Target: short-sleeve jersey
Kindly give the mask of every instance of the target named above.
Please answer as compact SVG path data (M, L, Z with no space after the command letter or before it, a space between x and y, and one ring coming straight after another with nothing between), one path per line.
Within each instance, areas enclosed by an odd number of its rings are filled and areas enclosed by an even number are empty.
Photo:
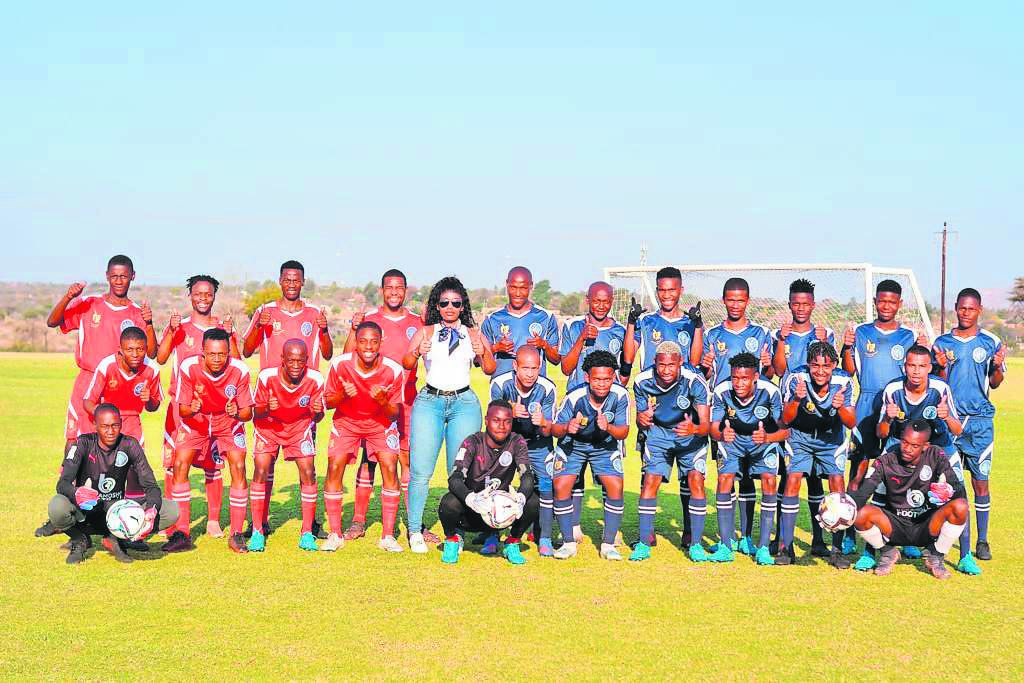
M735 442L738 447L749 449L758 447L753 442L751 436L757 429L759 423L763 423L764 430L769 433L779 431L782 411L781 393L774 384L766 380L758 379L752 396L746 401L741 401L733 392L731 379L718 384L713 393L711 417L713 424L718 424L720 429L724 428L726 419L737 434Z
M759 358L763 350L771 350L771 333L765 326L750 323L741 330L734 331L725 327L725 323L721 323L705 331L703 338L703 353L714 352L714 359L708 385L715 387L729 379L731 371L729 360L734 356L744 352L750 353Z
M343 353L332 361L326 382L325 393L341 395L341 400L333 415L334 423L343 423L361 431L376 432L387 428L394 422L393 418L387 417L382 406L371 396L371 389L376 386L381 387L386 393L390 403L399 404L403 402L404 375L402 367L392 360L381 355L379 364L366 374L359 369L357 356L352 353ZM343 390L342 382L354 383L358 394L350 399Z
M481 332L492 345L503 337L507 337L512 340L514 347L512 351L495 353L496 368L494 375L502 374L511 370L516 351L534 336L541 336L554 348L559 348L558 325L555 316L545 309L532 303L530 308L519 316L511 313L506 306L492 313L486 317L481 326ZM542 360L540 369L541 375L546 375L546 367L547 363L542 354Z
M797 369L802 368L807 365L807 351L810 344L817 340L814 325L810 329L804 332L793 331L784 339L779 339L782 330L776 330L773 336L777 344L783 344L786 361L786 370L780 383L781 387L787 387L789 375ZM835 333L831 328L825 327L826 335L825 341L835 348L836 342Z
M177 330L172 330L170 325L166 326L161 337L161 341L169 336L173 337L171 341L172 349L171 364L172 370L169 388L169 395L174 395L177 384L177 374L182 361L202 353L203 334L212 327L204 327L197 324L189 316L181 319L180 324ZM214 327L224 329L224 324L214 316ZM236 336L233 331L231 336L237 340Z
M399 317L390 317L383 309L375 308L365 313L364 321L371 321L379 325L382 330L381 352L383 356L392 360L401 365L404 355L408 350L411 338L424 326L422 318L405 307ZM405 371L404 403L409 406L415 400L418 364L413 369Z
M619 441L609 433L598 428L596 419L599 412L604 413L609 425L630 425L629 410L629 395L627 390L618 384L613 384L607 396L600 407L595 408L591 403L589 396L589 385L585 384L570 390L563 399L558 411L556 422L561 424L568 423L578 412L586 422L576 434L568 434L559 440L560 445L571 443L587 445L596 449L613 450L619 448Z
M644 412L654 405L653 422L649 429L650 435L685 446L699 441L706 445L707 436L678 437L673 431L688 415L694 424L700 424L700 419L697 410L697 406L710 406L710 390L704 378L695 368L687 364L680 367L680 375L674 383L667 387L662 387L658 382L653 368L640 373L634 381L633 388L637 412Z
M554 421L556 390L555 385L545 377L538 377L534 386L524 393L517 387L514 371L494 376L490 384L490 400L505 400L513 404L521 403L531 415L540 412L549 423ZM526 441L528 449L532 451L544 449L550 451L553 446L552 436L544 436L538 426L534 425L530 418L514 418L512 430L523 437Z
M76 298L69 303L65 310L64 317L59 329L64 334L77 330L79 335L75 350L76 363L82 370L93 371L101 360L119 349L120 335L123 330L132 326L145 330L145 324L142 318L141 308L133 302L120 306L110 305L103 296L95 295Z
M683 315L675 319L667 319L659 310L641 315L634 328L634 339L638 346L639 370L644 371L650 369L654 363L655 349L661 342L671 341L679 344L682 350L682 357L689 362L692 342L695 330L693 322L688 316Z
M940 336L934 344L944 352L947 360L946 379L961 412L966 416L974 415L986 417L995 415L995 409L989 397L990 391L990 383L989 374L991 370L993 357L1003 345L1000 339L989 331L979 329L979 334L968 338L958 337L951 332Z
M263 311L268 309L271 313L271 323L260 329L260 341L259 345L261 369L278 366L281 361L281 351L285 342L293 338L302 340L307 344L308 358L307 366L311 369L318 370L321 357L319 328L317 321L320 312L318 308L302 299L302 308L295 312L289 312L282 309L276 301L264 303L254 312L245 334L246 338L258 324Z
M323 398L325 380L319 371L307 369L304 376L295 387L281 379L280 368L267 368L258 374L254 400L257 405L267 405L272 395L278 399L279 407L264 417L254 420L254 427L257 432L263 431L272 434L278 443L292 443L301 439L310 427L314 415L313 404L317 397Z
M609 316L610 326L600 328L597 336L592 345L584 344L579 355L576 366L569 375L567 379L567 386L574 386L584 383L585 379L582 369L583 362L588 355L596 350L605 350L618 357L623 345L625 328ZM587 322L587 316L576 316L565 321L562 327L559 354L564 358L576 343L583 332Z
M252 406L254 402L250 385L250 373L246 364L236 358L230 358L224 370L217 376L213 376L204 370L202 356L195 356L182 362L179 369L179 380L175 400L180 405L189 405L196 395L202 402L200 412L190 417L181 417L182 424L193 432L208 433L212 435L233 433L236 426L236 420L226 414L225 409L228 400L233 398L239 410Z
M159 366L147 357L138 372L133 375L126 373L119 367L116 354L112 354L101 360L96 369L89 386L84 397L96 404L109 402L118 408L122 416L139 416L146 406L140 397L143 390L148 387L151 399L162 400L163 396L160 380Z
M903 376L903 363L906 352L916 341L914 333L910 328L902 325L893 330L881 330L873 323L866 323L856 327L854 347L854 358L857 378L861 395L868 401L892 380Z
M846 428L840 419L839 412L832 404L836 394L843 392L843 407L852 407L854 390L852 378L840 370L834 371L824 396L819 395L815 389L807 365L793 369L785 385L784 402L796 401L796 387L800 381L806 383L807 395L800 403L796 416L788 425L790 429L790 439L800 442L833 445L841 445L846 439Z
M937 406L945 399L950 415L959 421L959 417L950 386L944 381L934 377L928 377L925 394L915 402L912 402L905 388L903 378L892 381L884 388L882 406L879 416L880 421L886 414L886 403L895 403L900 411L890 425L889 443L899 440L905 426L911 421L919 418L928 421L932 431L929 443L946 448L953 445L953 438L945 421L937 416Z

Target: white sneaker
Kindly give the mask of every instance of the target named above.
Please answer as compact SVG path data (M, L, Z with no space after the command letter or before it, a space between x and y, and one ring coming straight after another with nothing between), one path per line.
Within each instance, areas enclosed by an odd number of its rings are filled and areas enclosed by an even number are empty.
M425 554L428 552L428 548L424 540L422 533L417 532L409 535L409 547L412 552L418 554Z
M623 559L621 555L614 545L605 543L602 543L600 551L600 558L613 561L620 561Z
M207 531L207 535L213 538L224 538L224 533L218 521L208 521L206 527Z
M401 547L393 536L387 536L380 539L377 544L379 548L388 552L395 553L403 552L404 549Z
M577 553L577 543L573 542L565 542L561 547L554 551L553 556L557 559L568 559L574 557Z
M344 540L342 536L332 532L329 536L320 546L320 551L329 552L333 552L344 547Z

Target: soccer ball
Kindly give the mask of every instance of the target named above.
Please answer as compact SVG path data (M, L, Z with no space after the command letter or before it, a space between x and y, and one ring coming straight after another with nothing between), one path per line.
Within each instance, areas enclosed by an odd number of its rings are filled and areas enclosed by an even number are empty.
M114 503L106 512L106 524L111 534L119 539L132 540L136 539L143 528L145 523L145 511L141 505L133 500L124 499Z
M857 514L857 505L847 493L837 492L826 495L819 506L818 518L823 528L833 532L848 529L853 523Z
M495 529L503 529L509 527L521 514L519 503L515 495L505 490L498 489L489 496L486 507L486 512L483 516L484 521L491 527Z

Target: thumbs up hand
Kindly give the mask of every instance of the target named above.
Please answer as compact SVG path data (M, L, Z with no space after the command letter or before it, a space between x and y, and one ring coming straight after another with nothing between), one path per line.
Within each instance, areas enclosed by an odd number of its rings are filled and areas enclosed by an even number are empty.
M808 391L806 382L801 375L796 383L794 391L795 396L799 399L804 399L808 396Z
M177 309L172 309L169 319L169 326L172 331L176 332L180 328L181 320L181 316Z
M845 393L848 388L844 387L833 396L832 403L832 407L836 409L844 408L845 403Z
M844 332L843 339L843 346L852 347L855 343L855 329L852 324L848 324Z
M326 306L321 306L316 320L316 324L321 331L326 331L328 328L328 320L326 314Z
M567 434L575 434L579 432L581 428L581 422L583 418L581 413L577 412L575 416L569 421L567 428Z
M937 418L944 420L949 417L949 409L946 395L944 393L940 402L936 408L936 414Z
M234 398L229 398L225 404L225 412L229 417L233 418L237 418L238 412L238 408Z
M280 403L275 391L271 387L268 403L268 408L271 412L276 411L280 407Z
M679 423L673 430L676 435L682 437L688 437L693 435L694 431L694 425L690 415L686 414L682 422Z
M723 441L727 443L731 443L735 441L737 435L731 424L730 420L726 420L725 424L725 428L722 432Z
M766 443L767 438L767 434L764 429L763 422L759 421L757 429L753 433L751 438L752 438L753 443L760 445Z
M81 510L86 511L92 510L97 504L99 497L99 493L96 489L92 488L91 478L87 478L84 484L75 490L75 495L76 503Z

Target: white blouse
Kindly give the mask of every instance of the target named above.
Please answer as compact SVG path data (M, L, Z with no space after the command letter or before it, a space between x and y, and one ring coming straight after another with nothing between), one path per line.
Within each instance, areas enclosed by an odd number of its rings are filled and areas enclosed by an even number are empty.
M470 374L475 357L468 331L459 321L457 328L450 328L452 334L458 333L462 336L457 347L449 354L449 338L442 341L439 338L443 325L439 324L433 326L433 331L430 338L432 343L430 351L423 358L426 371L426 383L441 391L454 391L470 385Z

